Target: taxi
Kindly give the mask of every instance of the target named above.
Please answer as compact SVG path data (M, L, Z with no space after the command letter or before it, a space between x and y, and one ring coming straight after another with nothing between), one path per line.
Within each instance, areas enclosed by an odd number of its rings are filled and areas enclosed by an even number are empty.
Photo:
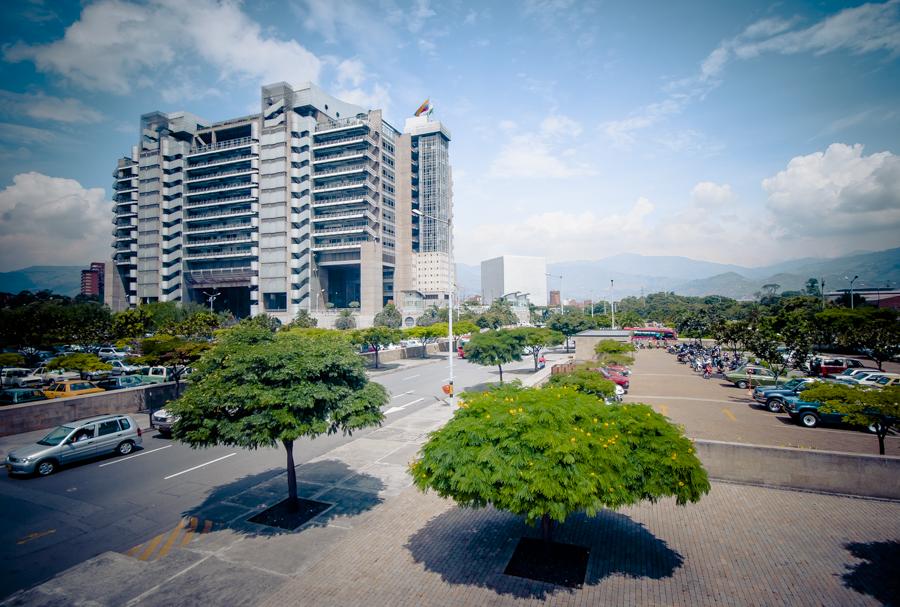
M69 380L65 381L53 383L47 388L43 392L47 399L62 398L102 392L105 390L97 386L91 382L80 380Z

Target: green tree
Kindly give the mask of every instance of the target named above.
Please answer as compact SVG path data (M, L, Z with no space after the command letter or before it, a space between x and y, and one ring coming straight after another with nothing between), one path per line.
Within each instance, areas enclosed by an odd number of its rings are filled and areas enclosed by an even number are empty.
M478 327L483 328L498 329L502 327L517 324L518 319L513 311L510 303L504 299L500 298L493 301L487 310L476 318L474 322Z
M200 358L203 353L211 347L208 342L200 341L192 341L179 336L163 335L163 334L141 340L141 356L139 361L147 365L168 367L172 377L176 384L176 397L181 393L181 381L189 366Z
M214 330L219 328L221 319L217 314L204 309L195 312L179 321L168 324L159 331L170 335L176 335L191 338L208 338L212 337Z
M608 339L599 341L595 347L595 353L599 362L603 364L630 365L634 363L634 357L632 353L635 351L635 347L632 343L626 342L621 342L616 340Z
M382 349L392 343L399 342L402 338L402 332L398 329L385 326L374 326L370 328L361 329L354 331L351 338L353 342L371 349L375 355L375 369L379 368L379 354Z
M25 358L21 354L15 353L0 353L0 371L4 368L22 368L25 364Z
M454 320L453 329L454 336L459 336L478 333L480 329L478 325L471 321L465 320L460 320L458 321Z
M698 501L710 488L708 478L691 444L679 428L645 404L603 405L591 394L551 386L543 389L500 388L479 394L464 394L460 408L446 425L430 435L410 469L415 485L422 491L433 490L442 497L454 499L460 506L476 508L491 506L524 517L530 525L540 521L545 539L550 539L553 521L562 524L571 513L584 512L592 517L605 508L613 509L673 495L679 505Z
M220 334L218 343L200 359L191 384L183 396L167 407L179 418L173 429L174 437L196 448L222 445L253 449L283 445L287 453L288 499L295 508L298 504L296 473L293 455L293 443L303 437L314 438L323 434L344 433L380 424L383 419L381 407L388 402L388 394L382 386L367 380L363 363L345 336L335 331L313 335L291 332L272 333L264 327L244 324Z
M84 353L72 353L56 357L49 362L46 366L48 370L70 370L77 371L81 373L88 372L110 370L111 366L103 361L94 354Z
M441 321L440 313L438 308L436 305L432 305L420 316L415 321L417 326L424 327L432 325Z
M862 387L835 383L816 382L813 386L803 391L802 396L804 401L821 403L821 411L842 414L846 423L870 428L877 435L880 455L885 455L885 438L892 428L898 428L900 423L900 387L894 386L875 390Z
M552 314L547 320L546 325L547 327L564 335L565 339L566 352L570 351L570 337L582 331L592 328L596 326L589 317L578 311L571 310L561 314Z
M393 303L388 303L380 312L375 315L373 324L377 327L387 327L393 329L399 329L402 324L402 315Z
M751 331L747 345L750 351L764 363L775 375L776 386L780 377L784 375L791 363L791 359L785 356L785 353L781 346L783 337L774 329L774 323L772 317L766 317L760 324Z
M637 312L630 310L617 315L616 319L618 327L640 327L644 325L644 321Z
M112 324L112 332L116 339L141 338L145 336L151 329L152 325L152 318L150 313L147 308L143 306L124 310L113 315Z
M821 292L819 282L816 278L811 277L807 280L805 284L804 291L807 295L813 296L817 298L821 296Z
M568 387L573 388L583 393L590 394L598 398L603 399L614 396L616 392L615 387L615 383L606 379L598 372L585 367L580 367L571 372L552 375L547 384L557 387Z
M300 328L317 328L318 320L314 317L305 309L300 309L293 321L283 328L285 330Z
M891 359L900 352L900 326L895 311L889 309L865 308L860 311L862 320L855 334L847 340L857 347L863 349L876 363L879 369L883 369L883 363Z
M750 328L748 322L741 320L729 320L717 322L711 329L712 335L719 345L731 351L734 358L745 348L745 341L749 334Z
M498 367L501 385L503 382L503 372L502 365L511 362L521 360L523 347L521 341L509 331L501 330L491 330L486 332L473 334L470 340L464 347L465 357L475 363L481 365Z
M543 349L563 343L564 337L562 333L545 328L522 327L510 330L510 332L530 354L533 358L534 362L534 370L538 372L538 366L539 358Z
M423 344L422 351L422 358L427 357L427 345L435 342L442 337L447 337L449 330L447 324L438 322L425 325L420 325L403 330L405 334L412 338L421 340Z
M335 329L344 330L354 329L356 326L356 322L351 310L341 310L338 316L335 320Z

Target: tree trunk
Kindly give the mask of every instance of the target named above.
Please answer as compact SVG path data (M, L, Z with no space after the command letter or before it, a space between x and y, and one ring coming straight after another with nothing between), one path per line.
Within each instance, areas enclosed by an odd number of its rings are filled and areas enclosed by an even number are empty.
M379 367L379 347L375 346L375 368L378 369Z
M880 424L878 428L877 435L879 443L879 455L885 455L885 439L887 432L888 428L885 424Z
M537 353L533 353L534 363L534 371L537 372L538 370L538 359L540 354L538 351Z
M542 539L546 542L552 541L553 527L553 521L548 514L543 514L541 520L541 527Z
M498 364L498 367L500 379L500 382L502 385L503 381L503 376L502 365Z
M296 473L293 454L293 441L289 440L284 440L283 443L287 453L288 492L289 494L288 498L290 507L293 509L299 508L299 503L298 499Z
M566 336L566 353L569 353L569 336Z

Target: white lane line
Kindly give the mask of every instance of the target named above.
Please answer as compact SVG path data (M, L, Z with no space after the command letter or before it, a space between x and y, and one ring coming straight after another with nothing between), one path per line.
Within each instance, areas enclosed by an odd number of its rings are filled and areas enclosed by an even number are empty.
M237 451L233 453L229 454L211 461L193 467L176 473L165 477L163 480L167 480L181 475L198 469L217 462L226 459L235 455L237 455Z
M410 380L415 378L420 377L420 374L416 374L414 375L408 376L404 378L400 378L404 381Z
M172 447L174 445L166 445L158 448L146 451L142 451L134 455L118 459L101 464L97 467L103 467L115 464L151 453Z
M423 397L410 402L398 407L392 407L384 411L384 414L390 414L390 413L402 410L412 405L425 400L425 398Z
M394 396L393 395L392 400L400 397L408 395L413 393L413 391L412 390L405 392Z

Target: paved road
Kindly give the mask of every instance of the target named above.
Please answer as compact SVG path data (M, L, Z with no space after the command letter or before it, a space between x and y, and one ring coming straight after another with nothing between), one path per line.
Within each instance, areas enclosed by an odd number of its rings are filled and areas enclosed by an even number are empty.
M144 436L143 448L127 458L110 457L70 467L51 477L34 479L0 477L0 558L6 563L0 575L0 597L41 582L69 567L106 551L123 552L159 534L207 499L223 500L282 472L286 456L281 449L244 450L220 447L196 450L148 432ZM445 357L372 371L372 378L386 387L393 397L384 410L389 423L443 399L441 388L449 376ZM458 393L497 380L498 371L457 360L455 366L455 382ZM334 436L302 441L295 445L295 459L299 465L351 441L350 437ZM531 362L527 359L504 368L506 380L528 376ZM357 439L372 431L353 434Z
M719 378L704 380L686 365L678 363L675 357L662 350L642 350L637 353L633 376L627 400L634 402L646 402L674 421L685 426L688 436L696 438L776 446L871 454L878 454L877 438L868 432L841 426L828 426L811 429L801 427L792 421L788 414L771 414L750 398L747 390L742 390ZM900 436L888 436L886 443L886 454L900 457Z

